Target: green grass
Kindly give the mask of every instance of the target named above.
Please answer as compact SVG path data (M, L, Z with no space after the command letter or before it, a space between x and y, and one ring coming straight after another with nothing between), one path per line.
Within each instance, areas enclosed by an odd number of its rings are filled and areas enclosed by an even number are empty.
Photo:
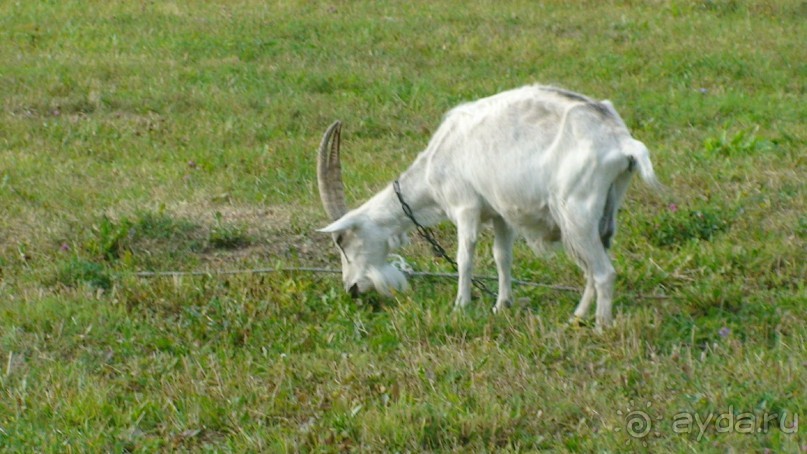
M796 452L807 449L807 342L807 204L805 200L807 8L802 0L506 2L243 2L2 2L0 21L0 324L0 451L429 451ZM136 271L339 266L330 239L314 232L326 222L317 199L314 160L321 133L336 117L344 121L344 168L348 200L357 205L400 173L425 145L444 112L457 103L533 82L551 83L614 102L636 137L647 144L667 193L657 194L638 183L630 189L612 254L619 273L615 326L602 334L565 325L580 293L518 286L519 307L496 317L488 313L492 301L479 301L464 314L450 311L456 284L449 280L415 280L409 294L353 301L343 294L336 274L283 273L143 279ZM515 274L523 280L580 287L583 276L564 254L538 258L518 243ZM673 423L753 414L756 433ZM402 252L419 270L447 270L418 240ZM652 429L643 439L629 436L630 418L640 411L652 419ZM482 273L493 274L487 235L477 261ZM453 249L453 226L438 228L442 243Z

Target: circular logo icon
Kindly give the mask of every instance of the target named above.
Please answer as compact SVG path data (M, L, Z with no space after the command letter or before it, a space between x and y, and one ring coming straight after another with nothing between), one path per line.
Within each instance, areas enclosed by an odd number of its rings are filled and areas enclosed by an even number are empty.
M639 439L646 437L652 431L652 419L646 412L639 410L633 410L626 415L625 420L626 433L631 437Z

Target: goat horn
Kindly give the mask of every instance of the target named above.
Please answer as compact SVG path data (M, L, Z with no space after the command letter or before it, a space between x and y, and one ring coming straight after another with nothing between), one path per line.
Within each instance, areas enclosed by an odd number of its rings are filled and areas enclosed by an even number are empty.
M341 121L336 121L326 130L319 148L317 163L317 173L319 192L325 211L332 220L340 219L348 211L345 203L344 188L341 175L340 150Z

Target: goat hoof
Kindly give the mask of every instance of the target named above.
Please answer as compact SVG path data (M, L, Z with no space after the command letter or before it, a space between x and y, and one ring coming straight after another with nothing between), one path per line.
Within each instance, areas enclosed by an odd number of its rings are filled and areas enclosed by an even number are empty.
M494 314L502 312L507 308L510 308L512 305L512 301L508 300L507 301L503 301L499 302L496 303L492 310Z
M567 325L572 328L581 328L590 327L591 323L587 320L582 317L574 315L568 320Z
M596 322L595 331L597 334L601 334L610 327L611 327L613 323L611 318L607 318L609 319L598 319Z

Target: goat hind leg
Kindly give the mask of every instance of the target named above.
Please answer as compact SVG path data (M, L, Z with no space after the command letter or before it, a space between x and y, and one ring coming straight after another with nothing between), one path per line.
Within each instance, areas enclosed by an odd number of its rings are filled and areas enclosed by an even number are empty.
M612 322L613 318L612 313L612 302L614 285L616 280L616 273L610 261L603 251L605 257L605 261L602 267L594 275L595 286L597 294L596 317L597 326L601 328L609 326Z
M573 320L583 318L587 314L596 294L595 285L593 277L590 273L586 272L586 286L584 292L580 301L574 312Z
M597 237L597 241L592 243L592 248L589 252L588 257L588 261L596 294L596 325L598 329L608 327L612 321L612 306L613 290L616 279L616 273L604 248Z
M599 329L606 327L612 323L612 305L613 289L616 278L616 273L599 236L598 225L580 222L579 227L564 233L564 241L586 274L587 278L587 285L580 303L574 315L587 310L594 293L596 293L596 324ZM591 292L592 283L594 292Z

